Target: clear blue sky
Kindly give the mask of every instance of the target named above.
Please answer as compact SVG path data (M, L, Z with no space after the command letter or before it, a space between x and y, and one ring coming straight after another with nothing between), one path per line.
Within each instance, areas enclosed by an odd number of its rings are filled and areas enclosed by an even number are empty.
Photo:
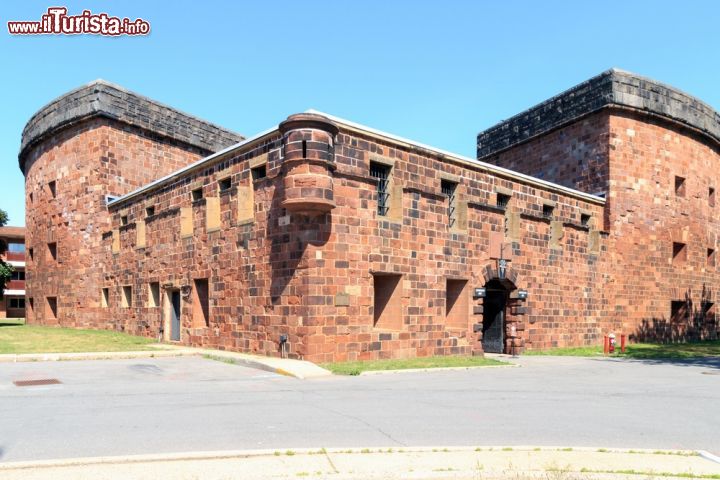
M613 66L657 79L694 95L720 109L720 2L714 1L431 1L203 1L43 2L23 0L1 4L0 62L0 156L3 168L0 207L8 211L12 224L24 225L24 179L16 164L21 132L30 116L53 98L96 78L104 79L249 136L277 123L289 114L313 108L468 156L474 156L477 132ZM46 36L36 37L11 36L7 32L7 20L36 20L52 5L66 5L72 15L85 9L133 19L141 17L151 22L152 33L146 37Z

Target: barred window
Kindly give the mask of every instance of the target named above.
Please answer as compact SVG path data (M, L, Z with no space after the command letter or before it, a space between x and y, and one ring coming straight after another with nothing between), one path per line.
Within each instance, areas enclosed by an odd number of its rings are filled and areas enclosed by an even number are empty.
M447 212L448 218L448 227L454 227L456 220L456 195L457 183L447 180L441 180L441 193L448 198L448 208Z
M506 194L498 193L496 202L498 207L504 209L506 209L509 203L511 196Z
M377 180L376 181L377 203L378 203L377 212L379 216L387 216L389 201L388 184L391 167L380 163L370 162L370 175Z

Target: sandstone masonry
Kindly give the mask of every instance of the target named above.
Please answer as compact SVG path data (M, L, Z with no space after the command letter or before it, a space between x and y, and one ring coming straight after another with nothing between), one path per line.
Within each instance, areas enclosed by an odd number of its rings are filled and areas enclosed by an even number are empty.
M24 135L20 161L26 177L29 313L29 322L121 330L173 342L321 361L480 353L596 343L608 332L633 334L636 338L711 338L717 334L713 303L716 275L713 165L717 160L717 114L698 100L647 79L613 70L478 135L478 153L483 161L469 159L318 112L292 115L273 129L247 139L101 81L57 99L31 119Z

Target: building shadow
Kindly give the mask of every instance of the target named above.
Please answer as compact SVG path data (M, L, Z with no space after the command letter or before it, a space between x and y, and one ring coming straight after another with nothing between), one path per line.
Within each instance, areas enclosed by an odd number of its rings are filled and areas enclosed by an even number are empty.
M690 289L685 292L683 299L671 301L671 318L655 317L642 320L640 324L629 337L631 341L655 343L675 343L694 342L718 339L718 324L715 313L715 308L709 289L703 284L699 299L693 299L692 293Z

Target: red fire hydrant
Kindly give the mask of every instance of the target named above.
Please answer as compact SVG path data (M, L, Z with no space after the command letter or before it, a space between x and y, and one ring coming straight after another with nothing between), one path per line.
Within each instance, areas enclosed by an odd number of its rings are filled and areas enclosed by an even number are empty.
M608 350L610 354L614 353L615 351L615 346L616 342L614 333L610 333L608 336L609 340L609 346Z

